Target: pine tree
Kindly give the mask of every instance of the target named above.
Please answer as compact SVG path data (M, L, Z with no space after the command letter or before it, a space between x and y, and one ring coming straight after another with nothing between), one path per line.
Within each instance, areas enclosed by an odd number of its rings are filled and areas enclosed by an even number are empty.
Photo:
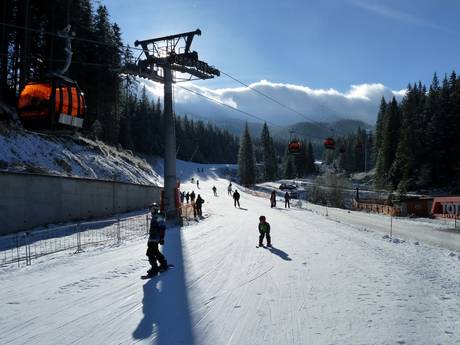
M240 182L244 185L253 185L256 181L256 170L254 156L254 152L251 137L249 131L248 124L246 123L245 129L243 134L240 140L240 145L238 157L238 174L240 178Z
M399 107L395 98L394 97L387 107L383 120L383 133L381 148L379 151L377 160L376 181L377 186L381 187L389 184L394 185L395 180L389 171L395 158L399 138L400 116Z
M305 176L307 172L307 150L306 143L302 141L300 151L292 157L293 163L295 168L296 176L301 177Z
M273 145L273 141L270 135L267 124L265 122L262 131L260 140L262 148L263 172L263 176L264 180L268 181L272 181L276 179L277 175L277 163L276 156Z
M285 169L284 174L286 179L292 179L296 177L296 171L295 166L293 161L294 161L293 157L291 155L287 154L286 156L285 163Z
M306 173L309 174L315 174L316 172L315 160L313 148L311 141L309 141L308 144L306 162Z
M416 167L416 156L415 152L416 148L416 139L414 136L417 130L416 125L416 105L415 98L417 91L415 84L414 88L409 84L404 98L401 103L401 126L397 150L394 162L391 169L393 178L398 187L399 190L407 190L414 187L414 180L411 178L415 175Z

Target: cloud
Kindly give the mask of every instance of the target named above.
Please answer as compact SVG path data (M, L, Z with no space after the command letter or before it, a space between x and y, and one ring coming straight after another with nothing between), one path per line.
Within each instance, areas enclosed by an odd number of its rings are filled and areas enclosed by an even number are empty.
M388 7L377 2L360 0L350 0L351 4L371 12L380 16L399 21L405 23L426 27L446 32L451 32L451 30L445 27L436 24L432 22L427 19L417 16L413 14L404 12L392 7Z
M174 87L174 99L176 112L180 114L195 114L205 118L226 117L244 119L250 121L254 120L234 110L224 107L181 88L181 84L189 89L215 100L259 117L277 125L284 126L299 122L310 121L334 121L340 119L358 119L370 124L374 124L382 95L389 101L393 97L400 99L404 96L405 90L395 91L379 83L351 85L348 91L340 92L334 89L315 89L302 85L276 83L264 80L250 84L250 87L275 99L286 106L296 111L291 111L275 103L246 87L214 89L205 88L192 83L180 84ZM142 80L148 90L155 98L163 95L163 86L147 80ZM295 112L302 113L303 117Z

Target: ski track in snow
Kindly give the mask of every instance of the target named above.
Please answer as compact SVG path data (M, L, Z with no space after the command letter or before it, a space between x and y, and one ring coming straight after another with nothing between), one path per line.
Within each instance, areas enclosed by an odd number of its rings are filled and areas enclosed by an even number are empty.
M148 281L138 279L148 267L145 239L131 240L119 246L95 248L77 255L62 254L18 270L0 269L1 288L0 344L136 344L187 345L350 344L460 344L460 259L448 255L448 250L424 244L416 246L408 242L396 244L383 240L380 233L361 231L318 214L300 209L270 209L268 200L241 192L241 206L247 210L234 208L232 198L226 194L227 182L210 173L199 173L201 190L188 183L183 184L182 190L199 192L205 200L203 211L210 217L183 227L168 229L164 251L169 262L176 268ZM263 214L271 225L273 248L255 248L258 241L258 217ZM219 195L214 197L211 189L215 184Z

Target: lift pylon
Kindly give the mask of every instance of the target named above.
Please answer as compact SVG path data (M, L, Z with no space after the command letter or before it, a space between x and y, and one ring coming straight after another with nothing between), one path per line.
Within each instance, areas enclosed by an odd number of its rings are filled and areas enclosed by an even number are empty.
M198 53L190 50L193 39L196 35L201 35L201 31L198 29L194 31L167 36L139 41L135 41L135 47L142 46L142 52L136 63L127 64L123 69L123 73L137 76L164 84L164 131L165 135L164 174L164 200L165 210L169 218L176 217L178 213L176 209L175 198L175 188L177 183L176 176L176 146L175 123L173 108L173 99L172 84L176 82L173 72L178 72L186 75L190 75L189 80L193 77L200 79L210 79L220 75L219 70L198 59Z

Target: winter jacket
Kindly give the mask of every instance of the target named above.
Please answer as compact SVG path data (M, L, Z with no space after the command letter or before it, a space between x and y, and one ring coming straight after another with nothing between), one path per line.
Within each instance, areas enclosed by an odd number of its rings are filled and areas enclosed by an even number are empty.
M192 190L192 193L190 195L191 201L194 202L195 200L195 194Z
M290 196L288 192L286 192L284 196L284 198L286 201L290 200Z
M258 228L260 233L269 233L270 231L270 224L267 222L263 223L259 223L259 224Z
M199 207L202 207L200 206L204 203L204 199L201 198L201 196L198 196L196 201L196 205Z
M235 200L239 200L240 198L240 193L239 195L238 191L236 191L233 193L233 197Z
M165 218L164 214L160 213L153 215L151 220L149 233L149 237L148 242L163 242L164 240L166 227Z

